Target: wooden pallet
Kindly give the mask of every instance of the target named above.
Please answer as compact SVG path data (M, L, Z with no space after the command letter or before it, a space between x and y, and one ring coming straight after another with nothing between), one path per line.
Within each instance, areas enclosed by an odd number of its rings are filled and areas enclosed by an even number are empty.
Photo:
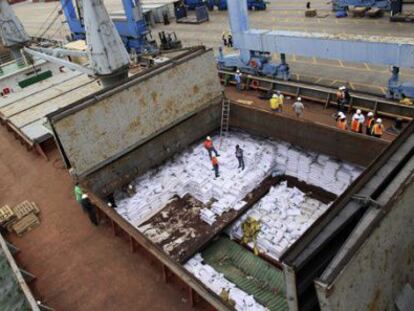
M5 224L11 220L16 217L16 216L11 208L7 205L6 205L0 208L0 224Z
M38 214L40 213L40 210L34 202L30 202L27 200L24 201L14 207L13 206L13 210L18 219L21 219L27 215L32 212L37 215Z
M27 232L38 226L40 223L40 219L32 212L31 212L18 221L11 226L13 230L19 237L23 235L23 233Z

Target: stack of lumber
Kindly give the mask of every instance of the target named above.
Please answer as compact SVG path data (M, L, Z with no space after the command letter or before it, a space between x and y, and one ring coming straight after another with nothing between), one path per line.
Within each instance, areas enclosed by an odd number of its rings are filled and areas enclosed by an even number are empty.
M22 236L24 233L29 231L41 223L38 217L40 210L34 202L30 202L26 200L11 208L7 205L0 208L0 225L7 229L10 232L15 232L18 236Z

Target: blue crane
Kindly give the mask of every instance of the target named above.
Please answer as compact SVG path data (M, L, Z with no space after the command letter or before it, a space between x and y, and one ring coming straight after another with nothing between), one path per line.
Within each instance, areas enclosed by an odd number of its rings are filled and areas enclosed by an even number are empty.
M215 6L219 10L224 11L222 10L227 10L227 0L184 0L184 4L189 8L187 9L194 10L196 7L201 6L206 6L211 10L213 10ZM267 6L266 2L263 0L247 0L248 9L251 10L266 10Z
M150 31L149 31L143 16L142 8L138 0L122 0L125 16L116 17L112 19L118 32L119 33L124 44L128 51L134 50L137 54L141 54L145 52L153 52L157 50L155 41L150 38ZM73 40L84 40L86 36L85 33L85 27L83 19L83 14L82 1L76 0L76 5L74 5L73 0L60 0L62 7L64 13L71 32L71 36Z
M228 0L229 21L235 47L239 49L239 54L225 55L221 52L217 60L219 69L234 69L238 68L249 73L268 76L274 78L289 79L289 67L283 55L287 54L314 57L364 63L379 64L393 66L392 75L388 83L388 97L398 99L403 95L414 98L414 82L399 82L399 67L414 68L414 40L409 38L384 37L380 38L351 35L344 36L340 35L319 33L310 33L287 31L278 31L250 29L248 18L247 4L246 0ZM281 54L281 64L275 64L271 62L271 53Z
M389 0L336 0L332 1L333 10L338 11L345 10L345 8L349 6L364 7L373 7L383 9L389 11L391 8L391 1Z

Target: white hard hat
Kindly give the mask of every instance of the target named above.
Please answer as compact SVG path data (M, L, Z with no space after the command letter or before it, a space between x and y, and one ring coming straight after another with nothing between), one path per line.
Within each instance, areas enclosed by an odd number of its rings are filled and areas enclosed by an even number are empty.
M273 94L272 98L273 96L273 98L277 98L277 94Z
M211 137L209 136L206 137L207 140L211 140Z
M239 73L240 73L240 70L238 68L236 72Z
M372 117L374 115L373 112L368 112L367 116L370 117Z
M346 119L346 117L343 113L341 116L340 114L340 118L341 120Z
M88 196L85 192L83 195L82 193L82 199L88 198Z
M361 114L361 110L359 108L356 112L357 114Z
M345 115L341 110L338 114L339 117L345 117Z
M382 123L382 120L383 119L379 118L375 121L378 123Z
M108 202L107 205L108 207L112 207L112 203Z
M128 187L129 189L133 189L133 185L131 184L129 184Z
M301 97L298 97L297 100L300 101L301 101Z
M341 86L340 88L339 86L339 90L345 90L347 88L345 86Z

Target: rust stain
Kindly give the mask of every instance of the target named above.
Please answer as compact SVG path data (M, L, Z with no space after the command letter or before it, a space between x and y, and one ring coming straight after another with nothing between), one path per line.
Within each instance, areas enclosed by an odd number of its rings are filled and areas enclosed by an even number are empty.
M389 250L387 249L384 250L385 254L384 254L385 256L384 261L383 272L386 272L387 270L388 264Z
M170 112L172 111L174 107L174 104L173 99L172 101L171 99L167 101L166 104L166 109L169 113Z
M379 309L378 307L379 301L381 290L379 289L378 288L375 294L374 299L372 301L369 305L369 311L378 311Z
M199 93L199 89L198 85L194 85L193 88L193 93L194 95Z
M141 123L139 119L137 119L133 120L130 124L129 123L128 130L133 130L137 128L139 128Z
M157 102L158 98L158 94L154 91L151 93L151 97L154 103Z

